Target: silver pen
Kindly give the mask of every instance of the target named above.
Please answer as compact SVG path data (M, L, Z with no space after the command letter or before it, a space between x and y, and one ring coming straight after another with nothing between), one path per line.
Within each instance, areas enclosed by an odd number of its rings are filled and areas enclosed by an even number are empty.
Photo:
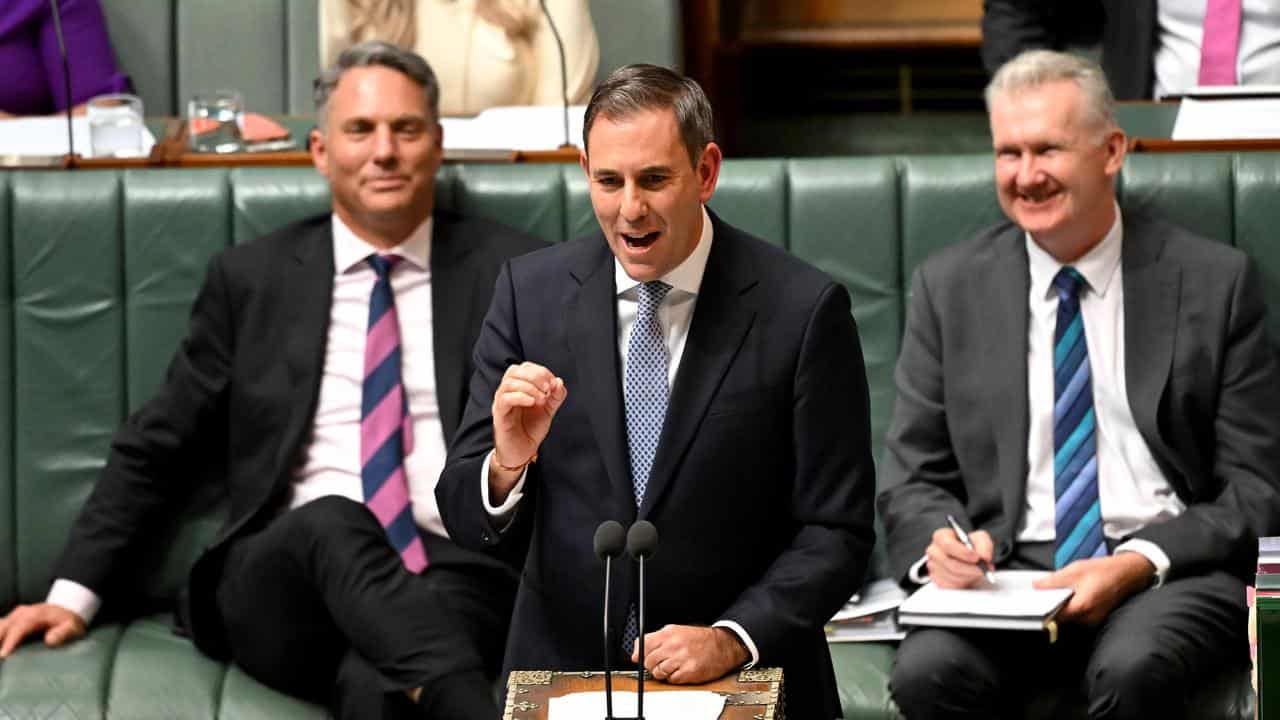
M950 526L962 544L970 550L976 550L969 536L952 515L948 514L946 518ZM978 561L978 565L988 582L994 585L996 582L994 571L986 561L980 557Z

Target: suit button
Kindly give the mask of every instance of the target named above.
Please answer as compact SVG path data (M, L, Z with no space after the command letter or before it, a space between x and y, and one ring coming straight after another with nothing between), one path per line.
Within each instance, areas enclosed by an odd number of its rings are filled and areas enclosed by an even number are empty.
M483 530L481 534L481 539L484 544L488 545L493 543L493 537L491 533L487 530Z

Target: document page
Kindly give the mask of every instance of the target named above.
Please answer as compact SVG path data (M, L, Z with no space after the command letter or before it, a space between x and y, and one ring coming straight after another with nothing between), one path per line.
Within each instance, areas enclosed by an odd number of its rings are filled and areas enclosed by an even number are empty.
M1230 140L1280 138L1280 98L1218 99L1205 100L1186 98L1180 104L1172 133L1172 140Z
M646 692L644 698L644 720L716 720L724 709L725 698L713 691L672 691ZM599 720L605 716L605 692L594 691L573 693L549 700L548 720ZM613 713L615 717L635 717L637 713L637 693L616 691L613 694Z
M0 120L0 156L48 156L65 154L68 148L66 118L62 115L55 116L28 117ZM84 115L72 118L72 131L76 152L83 157L92 157L88 120ZM156 141L145 125L142 129L142 140L141 155L146 156Z
M858 594L852 598L831 618L831 622L837 623L882 612L899 606L906 597L905 591L892 579L880 579L870 583Z
M1015 618L1044 617L1050 614L1071 596L1073 590L1069 588L1039 590L1032 587L1032 582L1050 574L1045 571L1025 571L1005 570L996 572L996 585L970 589L942 589L931 583L924 586L911 595L899 608L901 613L936 615L979 615Z

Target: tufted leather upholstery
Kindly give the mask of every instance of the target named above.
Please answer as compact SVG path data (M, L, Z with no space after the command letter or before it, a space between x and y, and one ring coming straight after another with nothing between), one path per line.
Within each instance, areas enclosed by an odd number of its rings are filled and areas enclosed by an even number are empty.
M227 169L0 173L0 610L44 597L50 568L103 462L110 435L125 414L152 393L180 336L207 259L219 250L328 207L327 187L313 171L300 168ZM989 155L730 161L711 206L728 221L770 239L827 271L850 289L866 356L877 457L893 401L892 369L900 344L907 277L928 253L999 219ZM271 692L238 670L201 657L187 640L171 634L167 615L156 614L128 623L100 622L85 641L57 651L30 644L0 666L0 717L235 718L324 718L322 710ZM1280 154L1130 157L1122 181L1122 206L1152 208L1214 239L1235 244L1255 258L1266 285L1273 342L1280 338L1280 248L1273 239L1280 222ZM577 166L454 165L443 168L436 197L441 206L489 217L555 242L595 229L585 183ZM216 488L204 488L177 511L179 518L140 553L134 572L113 591L143 602L171 598L199 550L216 529L222 508ZM885 688L894 649L884 643L833 647L846 718L890 718L897 714ZM1206 686L1196 717L1251 717L1246 675L1234 673ZM1077 706L1046 698L1046 711L1073 717Z

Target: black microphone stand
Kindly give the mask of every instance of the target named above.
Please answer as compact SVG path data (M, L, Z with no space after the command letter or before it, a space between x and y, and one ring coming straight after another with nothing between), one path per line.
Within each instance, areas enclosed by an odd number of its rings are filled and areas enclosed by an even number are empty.
M608 599L610 592L611 562L612 557L605 556L605 568L603 622L603 651L606 693L606 720L614 720L612 697L613 690L610 657L612 653L609 628L609 614Z
M640 554L637 559L638 563L638 575L639 587L637 607L637 616L638 624L637 635L638 639L637 688L637 711L636 720L644 720L643 706L644 701L645 671L645 580L645 554Z
M567 92L567 63L563 43L561 37L544 0L539 0L541 9L548 22L559 51L562 92L562 102L564 137L564 142L560 148L569 148L574 147L570 140L569 103Z
M617 720L644 720L643 706L645 677L645 647L644 643L645 627L645 561L655 550L658 540L657 531L653 524L645 520L640 520L633 524L627 534L627 552L638 564L637 621L638 658L637 667L637 713L635 718L626 718Z
M58 0L50 0L51 13L53 17L55 33L60 53L62 66L66 105L66 120L68 140L68 146L67 163L68 167L74 166L75 160L72 117L72 90L68 58L62 27L60 10L58 6Z
M597 527L594 539L594 549L597 556L605 562L603 606L603 652L606 692L606 720L619 720L614 718L612 698L613 689L612 682L612 672L610 659L613 650L609 630L609 602L611 583L611 560L622 552L624 545L624 534L621 524L614 520L606 520Z

